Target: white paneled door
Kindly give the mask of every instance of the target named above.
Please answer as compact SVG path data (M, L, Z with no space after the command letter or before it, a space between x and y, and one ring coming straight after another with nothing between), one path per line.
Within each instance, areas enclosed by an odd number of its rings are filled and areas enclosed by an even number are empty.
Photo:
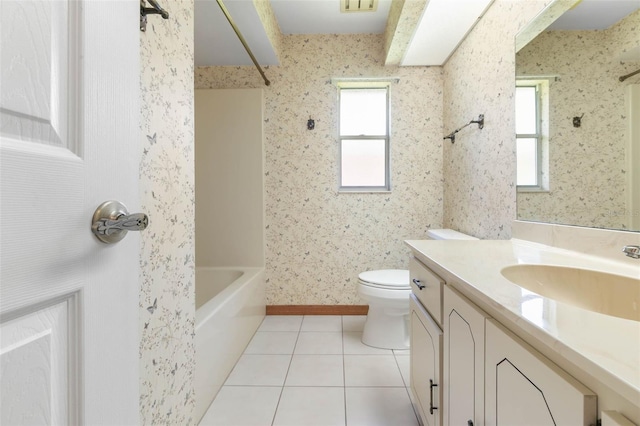
M125 425L138 423L138 298L139 234L131 231L123 241L109 245L98 241L90 231L93 212L104 200L121 200L132 212L138 210L139 32L139 3L135 0L40 0L0 0L0 264L0 425L48 424L98 424Z

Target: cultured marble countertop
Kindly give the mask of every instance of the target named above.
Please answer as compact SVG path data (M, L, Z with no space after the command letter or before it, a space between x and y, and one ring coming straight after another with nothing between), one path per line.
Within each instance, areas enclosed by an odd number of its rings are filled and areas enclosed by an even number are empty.
M536 348L542 345L546 352L555 354L588 373L636 405L640 405L640 322L600 314L536 295L532 298L530 293L503 277L500 272L503 267L518 264L541 264L574 267L618 274L640 279L640 263L619 262L523 240L513 239L509 240L447 241L425 240L410 240L406 242L413 252L414 256L444 279L451 286L457 289L493 317L521 336L531 336L537 341Z

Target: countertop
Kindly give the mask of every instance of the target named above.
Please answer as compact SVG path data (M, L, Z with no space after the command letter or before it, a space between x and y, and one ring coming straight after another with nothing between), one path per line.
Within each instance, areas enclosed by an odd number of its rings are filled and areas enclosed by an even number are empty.
M606 315L579 308L534 294L525 290L503 277L500 272L503 267L518 264L541 264L574 267L618 274L640 279L640 260L637 265L606 259L519 239L466 241L458 240L439 241L433 240L409 240L405 243L411 248L415 257L443 278L451 286L455 288L497 320L520 336L531 336L537 341L535 347L542 352L555 354L554 358L567 361L609 387L635 405L640 407L640 322Z

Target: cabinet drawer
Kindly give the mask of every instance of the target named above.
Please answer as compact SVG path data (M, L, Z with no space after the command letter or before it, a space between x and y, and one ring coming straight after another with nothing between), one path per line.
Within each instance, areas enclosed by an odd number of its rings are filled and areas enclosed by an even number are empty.
M442 298L444 281L415 258L411 257L409 262L409 266L412 290L415 295L439 326L442 327Z

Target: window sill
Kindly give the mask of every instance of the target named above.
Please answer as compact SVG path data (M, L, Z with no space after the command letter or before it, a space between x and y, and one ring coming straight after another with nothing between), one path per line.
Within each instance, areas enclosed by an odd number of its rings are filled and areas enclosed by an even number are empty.
M548 189L546 189L538 187L517 187L517 192L520 193L549 193L552 192Z
M350 189L349 189L342 188L338 189L338 194L361 194L365 193L380 194L388 194L393 192L389 189L362 189L364 188Z

